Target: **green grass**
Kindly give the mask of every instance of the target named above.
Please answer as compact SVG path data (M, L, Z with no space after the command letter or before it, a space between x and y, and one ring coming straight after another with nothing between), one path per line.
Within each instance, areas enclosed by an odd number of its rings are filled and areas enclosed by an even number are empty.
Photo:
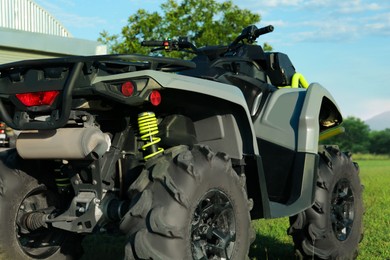
M390 160L390 155L380 154L382 155L376 154L362 154L356 153L358 154L353 154L353 159L357 161L368 160L375 160L373 161L380 160Z
M295 259L294 252L294 248L293 244L292 239L287 233L287 229L289 226L289 222L288 218L282 218L278 219L266 220L264 219L252 221L252 225L256 231L256 238L254 242L251 247L250 254L250 259Z
M363 195L365 207L365 213L364 220L365 232L364 239L361 245L360 255L360 259L390 259L390 160L379 160L359 161L362 182L365 187Z
M365 187L363 196L365 207L364 225L365 233L364 238L360 246L360 251L358 259L390 259L390 159L386 159L375 157L375 160L366 160L368 156L353 156L360 166L360 174L362 183ZM251 259L296 259L293 245L291 237L287 235L286 231L289 225L287 217L282 219L264 220L255 220L252 223L256 231L256 239L251 248L250 253ZM85 254L82 259L84 260L93 259L123 259L123 247L125 243L124 237L114 237L106 235L93 235L86 238L83 243L85 250Z

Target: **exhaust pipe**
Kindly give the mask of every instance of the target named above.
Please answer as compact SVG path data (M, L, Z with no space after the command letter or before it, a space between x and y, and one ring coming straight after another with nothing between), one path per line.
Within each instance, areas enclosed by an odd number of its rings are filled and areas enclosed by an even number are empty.
M94 127L89 127L85 128L61 128L54 130L46 130L24 131L20 133L16 141L16 148L20 156L25 159L99 159L109 148L111 144L110 138L99 129Z

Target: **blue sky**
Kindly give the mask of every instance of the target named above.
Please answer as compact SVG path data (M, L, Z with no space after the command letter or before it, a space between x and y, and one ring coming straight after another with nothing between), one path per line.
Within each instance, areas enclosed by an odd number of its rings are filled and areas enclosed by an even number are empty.
M386 111L390 111L390 1L386 0L270 0L232 0L241 8L245 8L260 14L262 19L258 27L270 24L275 25L275 31L260 38L259 43L265 41L271 44L275 50L288 54L298 71L304 75L309 82L319 82L329 90L338 102L344 116L355 116L362 119L366 119ZM112 34L119 34L122 27L126 24L127 18L141 8L151 11L158 11L162 1L152 0L36 0L34 1L48 11L62 23L71 33L74 37L92 40L96 40L99 36L99 32L105 30Z

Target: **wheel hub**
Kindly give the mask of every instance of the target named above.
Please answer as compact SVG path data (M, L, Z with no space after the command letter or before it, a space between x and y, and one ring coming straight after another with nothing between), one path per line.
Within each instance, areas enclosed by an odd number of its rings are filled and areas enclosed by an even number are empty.
M349 236L353 226L355 209L354 211L354 195L350 183L347 179L342 179L337 182L334 188L332 195L331 206L331 218L333 231L336 237L340 241L345 241Z
M45 258L55 253L59 248L64 238L62 232L59 230L47 229L36 220L32 219L29 220L29 217L34 216L36 210L48 208L49 207L48 198L53 196L48 195L47 190L43 189L44 190L37 190L29 194L22 202L17 213L16 226L16 232L19 243L24 252L31 257L36 258ZM36 225L36 228L26 228L26 221L30 220L32 226Z
M193 259L231 259L233 250L236 240L236 228L234 210L231 202L225 193L219 190L214 189L207 192L200 201L194 213L192 220L191 236L192 238L192 253Z

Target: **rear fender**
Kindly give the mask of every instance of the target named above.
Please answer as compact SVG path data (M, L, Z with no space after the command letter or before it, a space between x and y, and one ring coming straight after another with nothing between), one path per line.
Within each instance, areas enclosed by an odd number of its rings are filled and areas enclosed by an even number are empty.
M180 75L151 71L142 71L148 73L154 80L160 84L165 91L162 98L167 102L167 98L173 97L170 100L173 106L180 106L184 101L185 110L190 111L189 114L194 114L194 116L188 115L192 119L197 118L196 128L202 128L207 127L207 123L211 123L218 128L227 130L227 134L237 139L241 135L244 140L237 142L244 142L242 148L236 147L236 151L242 150L243 152L235 153L234 157L242 157L242 153L258 154L258 150L255 133L252 123L251 116L244 96L240 89L235 86L230 85L213 81ZM202 140L210 144L211 137L206 132L202 131ZM212 138L221 137L224 135L220 134ZM221 151L229 153L230 149ZM207 119L202 123L200 119ZM219 148L221 144L218 144L216 148Z

